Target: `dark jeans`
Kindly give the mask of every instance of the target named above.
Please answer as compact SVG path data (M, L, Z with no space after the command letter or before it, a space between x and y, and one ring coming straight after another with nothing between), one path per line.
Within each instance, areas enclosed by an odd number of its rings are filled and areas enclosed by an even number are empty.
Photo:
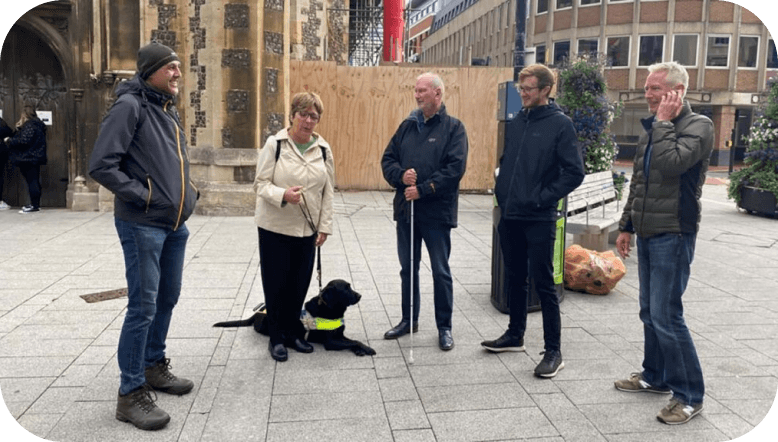
M505 282L510 314L508 333L513 336L523 338L526 328L529 293L529 276L533 277L536 292L541 304L545 345L545 350L561 350L561 321L558 297L555 288L554 279L553 258L556 229L556 221L525 221L507 220L503 218L498 225L498 229L505 270Z
M19 163L18 166L27 184L31 202L31 205L35 208L39 208L42 193L40 179L40 165L35 165L27 163Z
M275 345L299 338L304 338L306 331L300 320L300 315L310 283L315 260L315 235L307 237L293 237L258 228L260 265L264 295L267 309L268 331L271 343Z
M128 287L128 305L118 344L118 361L121 374L120 394L125 395L145 384L145 369L165 357L166 339L174 308L180 295L186 244L189 234L187 227L182 224L175 232L170 228L163 228L115 219L115 225L123 249Z
M696 405L703 402L704 386L702 371L692 338L684 320L682 298L690 276L690 268L694 254L696 234L672 234L668 233L648 238L637 237L638 263L640 290L640 317L644 325L644 344L643 379L656 387L672 389L674 397L684 404Z
M448 261L451 248L450 227L415 223L413 252L414 258L413 270L414 280L414 310L413 314L414 324L418 322L420 307L419 270L421 255L421 241L425 243L429 254L432 271L436 325L439 330L451 330L452 326L453 298L453 282ZM410 321L410 222L398 221L396 226L398 255L401 266L402 316L402 321Z

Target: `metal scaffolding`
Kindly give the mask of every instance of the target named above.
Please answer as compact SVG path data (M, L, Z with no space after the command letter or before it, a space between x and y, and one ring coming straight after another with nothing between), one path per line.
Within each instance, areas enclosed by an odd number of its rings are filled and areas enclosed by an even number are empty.
M330 14L348 14L348 64L352 66L377 66L382 58L383 10L382 0L349 0L349 9L342 9L332 8L328 9Z

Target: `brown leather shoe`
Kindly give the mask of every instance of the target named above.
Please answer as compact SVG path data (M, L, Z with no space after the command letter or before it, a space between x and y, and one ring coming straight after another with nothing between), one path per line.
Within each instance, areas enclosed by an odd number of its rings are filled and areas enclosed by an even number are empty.
M170 372L171 367L169 358L164 358L152 366L145 369L145 377L148 385L155 390L170 394L181 395L189 393L194 388L194 383L190 380L177 377Z
M166 426L170 420L170 416L155 405L156 396L147 384L123 396L119 393L118 398L115 419L124 422L129 422L139 429L149 431L158 430Z

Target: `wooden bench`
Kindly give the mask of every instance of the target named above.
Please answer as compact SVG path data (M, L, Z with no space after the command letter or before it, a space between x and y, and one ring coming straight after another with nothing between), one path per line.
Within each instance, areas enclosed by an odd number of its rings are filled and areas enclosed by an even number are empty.
M610 233L616 230L622 214L623 206L617 197L617 192L614 185L612 172L605 171L586 175L581 185L570 193L567 198L567 217L566 232L573 234L573 242L585 248L598 251L605 251L610 249L608 243ZM625 188L625 192L629 190Z

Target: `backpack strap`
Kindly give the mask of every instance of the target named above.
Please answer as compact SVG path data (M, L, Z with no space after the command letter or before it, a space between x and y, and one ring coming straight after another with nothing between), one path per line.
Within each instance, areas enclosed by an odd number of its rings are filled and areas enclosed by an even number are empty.
M277 162L280 156L281 144L281 140L277 140L277 149L275 155L275 161ZM326 163L327 157L326 150L324 146L320 145L323 161Z

